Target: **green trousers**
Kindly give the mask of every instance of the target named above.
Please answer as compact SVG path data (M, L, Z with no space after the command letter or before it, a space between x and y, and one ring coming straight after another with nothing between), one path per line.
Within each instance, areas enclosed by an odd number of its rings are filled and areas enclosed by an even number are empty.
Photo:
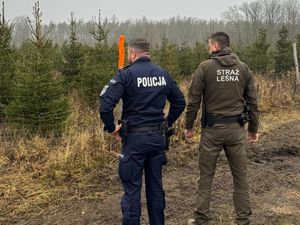
M212 188L212 184L215 172L218 157L220 152L224 150L231 169L234 184L233 199L236 215L236 221L238 225L246 225L250 224L249 217L251 214L251 208L249 198L249 188L247 176L247 166L246 161L247 161L245 129L238 124L218 124L213 127L202 129L201 139L199 153L199 161L200 177L198 181L197 202L197 206L195 214L196 225L208 224L210 217L210 205Z

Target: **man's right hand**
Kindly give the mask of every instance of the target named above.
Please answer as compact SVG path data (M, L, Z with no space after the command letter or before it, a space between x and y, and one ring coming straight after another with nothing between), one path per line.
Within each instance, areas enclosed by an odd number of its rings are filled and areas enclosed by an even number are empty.
M193 130L184 129L186 130L184 132L185 138L189 139L193 137L194 135L194 134Z
M248 143L253 144L251 143L256 143L258 140L258 133L254 133L248 132L247 137L247 139Z
M119 135L121 134L119 133L122 126L122 124L118 125L117 125L114 132L111 133L115 138L117 141L121 141L122 139L123 138Z

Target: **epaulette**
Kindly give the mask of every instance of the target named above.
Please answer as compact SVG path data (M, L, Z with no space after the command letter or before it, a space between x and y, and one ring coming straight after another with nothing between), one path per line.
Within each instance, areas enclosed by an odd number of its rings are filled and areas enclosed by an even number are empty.
M121 71L130 67L131 66L133 65L131 64L129 64L124 67L118 70Z

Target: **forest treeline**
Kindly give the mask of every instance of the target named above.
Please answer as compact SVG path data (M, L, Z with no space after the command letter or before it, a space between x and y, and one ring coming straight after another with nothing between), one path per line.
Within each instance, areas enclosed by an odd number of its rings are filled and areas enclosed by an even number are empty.
M11 23L5 20L5 9L3 3L0 24L0 123L18 130L26 130L29 134L60 135L70 123L69 116L72 112L71 103L74 92L86 107L95 110L98 104L98 96L103 86L110 80L117 70L118 50L116 43L117 37L121 32L129 39L133 37L146 37L155 45L151 53L153 62L162 66L178 81L188 78L195 70L200 62L208 58L207 45L201 38L206 39L211 32L218 31L225 31L231 34L234 51L249 65L254 73L271 74L275 77L280 78L293 69L294 65L292 49L292 43L297 42L299 51L300 41L300 33L296 33L298 28L292 29L294 24L299 24L299 10L292 11L296 6L288 9L292 10L287 12L288 6L283 4L295 4L300 5L298 1L290 0L286 1L266 0L243 4L239 7L230 8L224 15L228 21L215 23L212 27L213 21L208 22L188 18L182 19L178 18L167 21L152 23L146 20L138 22L114 22L103 19L100 14L92 23L85 24L75 18L74 12L70 17L69 22L64 25L64 30L57 29L58 24L54 30L49 26L42 25L41 10L38 2L34 5L33 18L28 18L21 23ZM267 20L273 16L265 13L272 11L271 6L287 14L279 20ZM255 17L251 13L256 7L262 10L260 16ZM241 21L235 21L231 16L233 11L242 17ZM247 35L247 24L252 28L251 37ZM17 45L15 41L28 32L28 37L19 40ZM200 25L207 28L207 32L196 27ZM59 45L59 37L63 37ZM289 14L298 15L294 18ZM244 44L239 46L241 39ZM84 26L86 32L81 32ZM270 40L270 33L274 40ZM237 35L237 30L242 33ZM27 30L21 30L19 26ZM161 32L156 32L157 28Z
M152 21L145 18L134 20L119 21L115 15L110 18L102 18L107 24L108 33L107 41L110 46L117 41L120 34L124 34L129 39L141 36L146 37L151 43L153 47L161 46L161 40L165 38L172 43L177 45L186 44L194 46L197 42L205 41L211 33L221 30L226 31L231 37L234 44L239 47L243 47L256 40L257 34L260 28L267 30L267 39L272 45L276 43L278 31L284 25L289 27L289 38L294 39L296 35L300 32L300 0L258 0L249 2L242 3L224 10L220 20L212 19L221 16L212 14L211 18L207 18L206 20L188 17L175 17L161 21ZM54 42L61 46L68 39L69 31L69 19L67 15L65 21L43 25L44 30L50 30L49 35ZM13 37L12 44L18 47L31 36L30 30L27 24L27 16L21 16L11 21L14 25L13 30ZM98 15L94 15L89 22L78 18L77 25L77 36L79 41L88 45L93 45L97 43L89 33L97 19Z

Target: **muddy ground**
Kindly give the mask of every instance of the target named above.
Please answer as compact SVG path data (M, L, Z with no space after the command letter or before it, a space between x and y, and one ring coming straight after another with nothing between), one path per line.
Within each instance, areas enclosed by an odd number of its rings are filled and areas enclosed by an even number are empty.
M260 142L248 148L249 157L248 165L251 190L250 192L253 210L252 224L263 225L300 225L300 121L295 121L282 125L271 132L260 135ZM119 203L122 194L122 189L116 174L116 167L107 170L110 176L103 177L103 181L95 191L101 193L97 199L73 199L48 206L33 217L26 215L22 218L13 218L7 223L16 225L55 224L64 225L68 224L85 225L121 225L121 215ZM197 153L198 143L187 143L173 151L175 155L187 148L194 149L184 156L185 160L177 160L171 156L169 164L164 168L164 182L167 206L165 211L166 219L166 225L185 225L188 219L192 216L195 204L196 181L198 176ZM219 225L224 224L229 225L234 223L234 211L232 201L232 179L229 167L224 154L220 155L214 182L211 210L213 218L212 224ZM147 224L146 200L143 194L142 205L143 209L141 221L143 225ZM172 150L169 154L172 155Z

